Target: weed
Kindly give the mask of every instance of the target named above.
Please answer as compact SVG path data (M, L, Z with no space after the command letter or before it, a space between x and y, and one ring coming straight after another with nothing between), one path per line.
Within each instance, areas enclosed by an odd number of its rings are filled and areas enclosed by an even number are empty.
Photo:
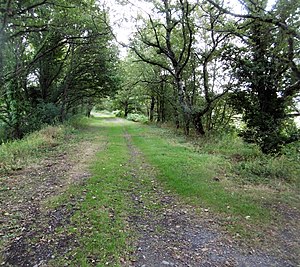
M85 128L88 127L89 122L90 122L88 118L80 115L76 116L74 116L67 121L67 125L68 125L76 129L79 129L80 130Z
M298 163L300 158L300 143L290 144L283 149L281 155L266 155L261 152L258 146L246 143L234 133L229 133L225 134L211 135L204 138L197 138L193 143L199 153L206 153L224 157L229 160L230 168L234 175L239 178L235 182L261 184L267 184L271 186L276 183L274 181L279 180L290 183L295 184L299 187L300 177L300 168Z

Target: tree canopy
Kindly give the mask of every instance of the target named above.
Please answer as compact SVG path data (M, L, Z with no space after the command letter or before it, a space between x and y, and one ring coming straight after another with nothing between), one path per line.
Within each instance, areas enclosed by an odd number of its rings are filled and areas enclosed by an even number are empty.
M117 79L116 75L117 61L117 49L113 43L107 10L103 7L99 6L96 1L66 1L62 0L56 1L12 1L8 0L0 5L1 16L0 40L1 44L0 61L0 118L5 126L7 136L13 138L20 138L29 131L38 128L44 123L51 123L57 120L63 121L71 114L76 113L78 109L89 109L95 99L111 93L116 87Z
M225 4L221 1L211 0L205 1L179 0L147 1L153 8L136 17L136 27L129 44L127 58L118 58L118 49L114 41L114 31L110 25L109 10L96 0L74 1L15 1L7 0L1 3L0 52L0 118L9 138L20 138L29 131L40 127L44 123L63 121L71 115L80 112L90 113L91 109L101 98L109 96L113 99L113 107L122 111L125 116L132 112L147 114L151 121L164 122L171 121L187 135L192 132L201 136L213 131L231 130L235 117L242 116L244 126L239 131L246 141L258 144L264 153L277 153L283 145L299 139L299 132L292 118L299 115L300 70L299 59L300 0L277 0L271 8L267 0L238 0L242 11L236 12L233 5L238 3ZM135 5L130 1L118 1L124 5Z

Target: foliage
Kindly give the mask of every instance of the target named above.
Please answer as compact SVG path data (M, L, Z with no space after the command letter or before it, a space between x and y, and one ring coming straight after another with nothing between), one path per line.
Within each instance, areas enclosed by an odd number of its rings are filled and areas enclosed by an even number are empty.
M111 112L112 112L114 108L113 105L113 99L110 98L112 97L108 97L100 99L96 102L96 103L94 107L95 111L101 111L105 110Z
M123 88L116 97L126 108L125 114L133 111L126 111L137 105L147 106L147 112L141 107L138 111L148 115L150 120L172 120L177 128L182 127L188 136L191 126L197 134L203 135L218 129L229 128L234 115L241 114L246 125L242 134L246 141L258 144L264 153L278 153L283 146L300 138L298 130L288 125L291 113L300 115L296 105L300 87L299 54L299 35L297 31L299 27L297 1L290 1L288 5L284 1L278 0L270 10L266 11L267 1L240 1L246 14L235 14L227 6L223 6L217 1L199 1L195 2L187 1L149 1L158 15L148 14L147 19L140 16L135 35L131 42L130 47L135 56L130 53L124 62L126 77L128 88ZM143 97L150 97L145 102Z
M118 82L117 73L117 49L113 44L109 24L107 10L97 5L95 1L75 1L71 2L60 0L53 3L43 1L36 3L29 1L5 1L1 6L1 17L0 40L1 44L0 61L0 119L5 125L8 138L20 138L30 131L41 128L44 123L52 123L58 120L63 121L73 114L81 112L89 115L96 98L111 94Z
M146 114L147 112L147 107L149 96L146 86L143 86L143 82L142 82L145 72L149 71L149 68L145 68L145 65L138 62L134 62L135 60L134 56L130 52L128 57L123 60L120 65L120 88L114 97L113 108L117 110L122 110L125 118L130 113L138 112Z
M219 154L224 156L227 158L234 158L236 157L242 160L249 160L251 161L258 157L262 154L257 145L245 143L237 134L236 131L226 132L216 132L203 138L194 140L194 145L199 153L202 151L209 154Z
M239 163L234 167L234 171L241 176L241 181L244 183L265 184L276 183L276 181L282 181L289 182L295 184L299 187L300 183L299 179L300 171L299 165L297 160L293 157L289 157L282 155L277 157L273 157L266 155L261 155L260 157L255 159L251 161L246 161Z
M126 120L137 122L147 123L148 122L148 118L145 116L141 114L133 113L129 113L131 114L128 114L126 118L128 119Z
M119 110L115 110L111 113L117 117L121 117L124 118L125 117L125 113L123 111Z
M81 130L85 128L87 125L89 121L88 122L88 118L82 115L75 115L77 116L72 116L65 124L69 126L70 127L77 129L81 129Z
M74 116L63 124L59 124L52 126L45 126L41 129L33 132L27 135L21 140L15 140L7 141L1 144L0 145L0 173L4 173L13 170L21 169L29 163L39 160L40 156L45 154L52 149L59 146L63 147L63 144L75 134L77 130L82 130L87 127L89 122L87 118L81 115L76 115L78 116Z
M287 183L294 184L299 187L300 185L300 170L298 162L300 155L299 142L295 142L285 147L280 155L267 155L261 152L261 151L258 145L245 143L235 132L230 133L224 133L214 134L200 140L195 140L195 146L197 147L197 151L208 153L214 155L222 155L230 160L230 170L233 171L234 180L238 183L247 184L266 184L270 186L277 183Z
M243 114L243 118L246 123L247 127L242 134L246 141L258 144L264 153L278 153L283 145L296 140L297 136L297 131L289 132L287 128L289 117L289 108L300 89L299 83L300 73L297 63L299 58L295 52L299 44L299 39L294 37L291 31L281 29L280 24L273 25L272 19L280 19L287 27L295 28L295 23L294 19L297 14L297 9L278 1L271 11L265 11L267 1L242 1L248 15L241 23L240 30L236 30L235 33L240 39L242 43L237 46L233 46L232 49L224 52L224 58L230 58L231 64L229 64L239 82L238 88L235 93L231 95L231 101L238 111Z

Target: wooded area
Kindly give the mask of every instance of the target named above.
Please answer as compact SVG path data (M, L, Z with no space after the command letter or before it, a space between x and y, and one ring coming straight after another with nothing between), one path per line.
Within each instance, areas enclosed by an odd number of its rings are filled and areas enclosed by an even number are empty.
M83 111L88 114L92 109L95 99L108 95L116 86L117 49L112 40L111 30L108 23L108 13L94 1L45 1L4 1L1 5L1 21L0 38L1 42L0 59L0 70L1 92L0 105L1 109L0 116L4 140L8 139L21 138L27 133L40 128L43 124L51 124L58 121L62 122L70 116Z
M3 141L22 137L27 133L39 128L43 125L62 121L77 113L89 114L94 105L121 110L120 114L126 117L130 113L144 114L151 120L159 123L172 122L176 128L182 128L185 134L205 135L210 132L233 130L236 116L242 116L243 126L239 131L246 141L258 144L264 153L278 153L283 145L299 140L299 131L294 122L294 117L299 115L300 68L299 63L299 26L299 0L279 0L267 10L268 0L240 1L244 12L236 13L232 6L225 6L219 1L195 1L179 0L149 1L153 6L148 15L136 18L136 30L128 46L128 55L124 58L118 58L118 48L110 22L108 6L98 1L30 1L14 1L8 0L1 3L0 56L0 103L1 137ZM122 5L133 5L130 1L122 1ZM102 100L109 96L112 101Z
M300 0L146 0L142 1L120 0L1 0L0 5L0 261L1 266L262 266L290 267L300 266L300 167L299 163L300 155ZM130 27L133 32L128 40L119 37L126 32Z

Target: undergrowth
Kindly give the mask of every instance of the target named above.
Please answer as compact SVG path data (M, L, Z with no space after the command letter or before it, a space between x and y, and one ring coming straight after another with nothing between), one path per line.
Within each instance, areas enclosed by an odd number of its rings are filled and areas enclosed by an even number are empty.
M140 114L134 113L129 114L127 116L127 120L136 122L147 123L149 121L147 116Z
M235 174L235 181L240 183L267 184L271 186L277 185L279 183L285 183L299 187L300 183L300 167L299 163L300 155L300 142L295 142L283 148L281 154L275 155L269 155L263 154L257 146L253 144L247 144L239 137L234 133L224 134L212 135L205 138L201 138L195 141L195 146L198 152L220 155L226 158L230 164L232 173Z
M10 141L0 144L0 174L8 172L14 170L22 169L26 165L31 162L37 161L40 157L44 156L46 152L54 148L64 144L66 140L69 140L71 136L75 133L76 129L83 129L88 122L86 118L79 116L73 118L69 121L62 125L51 126L47 126L40 130L27 135L23 139Z

